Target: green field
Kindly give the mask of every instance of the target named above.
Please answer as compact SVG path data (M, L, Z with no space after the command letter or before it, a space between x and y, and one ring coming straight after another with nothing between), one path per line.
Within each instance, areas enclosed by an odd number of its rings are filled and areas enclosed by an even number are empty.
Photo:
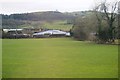
M77 41L74 40L69 38L47 38L43 39L3 39L3 46L2 44L3 50L3 55L2 53L3 62L2 60L3 66L3 78L117 78L118 76L118 47L115 45L104 45L87 42Z
M66 31L70 31L70 29L71 29L73 25L71 24L67 24L67 21L59 21L47 22L33 21L32 21L30 25L25 24L25 25L18 26L19 28L23 28L26 27L30 28L34 26L34 28L42 28L45 29L43 28L50 29L57 29ZM42 24L42 25L41 26L41 24Z
M2 77L2 39L0 39L0 80Z
M71 29L73 25L71 24L67 24L67 22L65 21L55 21L57 22L50 23L46 23L44 24L44 28L53 29L58 29L67 31L71 31L69 30Z

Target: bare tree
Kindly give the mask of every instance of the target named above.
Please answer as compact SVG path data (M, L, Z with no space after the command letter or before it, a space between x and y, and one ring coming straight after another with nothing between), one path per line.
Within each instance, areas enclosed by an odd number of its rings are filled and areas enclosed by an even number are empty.
M120 0L118 3L118 38L120 39L120 22L119 24L120 20ZM120 40L119 42L120 45Z
M95 10L95 12L98 22L98 35L99 35L101 31L101 26L102 28L101 23L102 25L102 20L105 20L107 22L108 26L108 30L107 35L109 43L110 42L114 42L115 38L115 30L116 26L113 26L113 24L117 16L117 8L118 10L117 6L118 2L117 1L112 4L108 4L106 0L104 0L104 1L100 3L100 4L96 6L94 10Z

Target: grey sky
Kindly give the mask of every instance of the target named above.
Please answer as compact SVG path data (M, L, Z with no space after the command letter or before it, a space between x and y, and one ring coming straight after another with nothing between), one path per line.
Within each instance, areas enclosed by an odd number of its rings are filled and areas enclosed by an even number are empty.
M41 11L53 11L57 10L63 12L68 12L77 11L81 11L88 10L93 8L94 4L102 0L0 0L0 13L5 14L20 13L32 12ZM110 1L112 0L108 0Z

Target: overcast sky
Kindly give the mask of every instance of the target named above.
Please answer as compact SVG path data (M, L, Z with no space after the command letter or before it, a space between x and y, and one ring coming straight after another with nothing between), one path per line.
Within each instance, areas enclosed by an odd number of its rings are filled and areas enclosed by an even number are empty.
M61 12L68 12L79 11L83 11L92 9L94 5L100 1L103 1L101 0L0 0L0 13L5 14L21 13L33 12L42 11L53 11L57 10ZM114 0L107 0L110 1L116 1Z

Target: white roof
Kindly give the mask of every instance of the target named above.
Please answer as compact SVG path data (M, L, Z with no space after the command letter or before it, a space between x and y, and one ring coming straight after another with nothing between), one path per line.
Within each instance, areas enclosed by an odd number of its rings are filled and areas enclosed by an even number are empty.
M4 29L2 30L6 32L11 31L22 31L24 29Z
M67 32L66 32L58 30L48 30L46 31L41 32L32 34L35 35L39 35L50 34L50 35L55 34L65 34L65 35L69 33Z

